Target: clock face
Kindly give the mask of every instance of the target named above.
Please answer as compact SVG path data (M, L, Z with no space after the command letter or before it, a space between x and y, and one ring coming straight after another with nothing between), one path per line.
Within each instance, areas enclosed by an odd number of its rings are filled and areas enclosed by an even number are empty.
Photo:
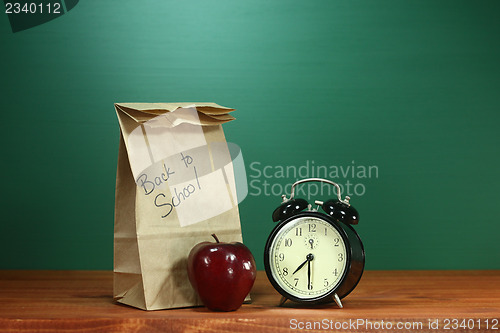
M295 299L304 300L318 299L330 293L339 286L345 274L348 258L345 240L334 226L323 219L313 216L301 216L285 223L274 236L269 246L269 267L276 284L287 294Z

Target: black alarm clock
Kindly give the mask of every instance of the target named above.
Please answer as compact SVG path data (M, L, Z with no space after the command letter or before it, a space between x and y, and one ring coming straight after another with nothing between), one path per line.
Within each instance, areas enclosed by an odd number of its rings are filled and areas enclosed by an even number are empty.
M292 185L290 199L283 195L283 203L272 213L273 222L279 222L272 231L265 245L264 258L264 263L267 276L274 288L283 296L280 302L280 306L288 300L309 304L335 301L342 309L341 299L347 296L356 286L361 278L364 269L365 259L364 247L358 234L352 226L359 223L359 215L355 208L349 203L350 197L341 198L340 187L337 183L322 178L308 178L296 182ZM323 202L315 200L316 209L304 199L294 197L295 186L308 182L321 182L333 185L336 189L337 197Z

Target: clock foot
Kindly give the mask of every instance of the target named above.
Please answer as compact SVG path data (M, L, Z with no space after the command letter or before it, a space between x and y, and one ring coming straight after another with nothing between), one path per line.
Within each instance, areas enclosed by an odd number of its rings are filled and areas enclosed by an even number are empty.
M339 308L343 308L343 306L340 300L340 299L336 293L335 293L333 297L333 298L335 302L339 307Z
M277 306L282 306L287 300L287 298L283 296L280 301L279 305Z

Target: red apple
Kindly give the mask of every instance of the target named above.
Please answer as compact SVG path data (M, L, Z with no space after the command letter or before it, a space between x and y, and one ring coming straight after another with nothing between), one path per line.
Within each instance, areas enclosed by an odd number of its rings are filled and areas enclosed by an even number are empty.
M238 242L232 243L219 242L218 238L212 234L217 243L209 242L203 242L194 246L190 252L188 258L188 274L190 282L207 308L216 311L233 311L239 308L250 291L254 283L256 276L256 266L254 258L249 249L243 244Z

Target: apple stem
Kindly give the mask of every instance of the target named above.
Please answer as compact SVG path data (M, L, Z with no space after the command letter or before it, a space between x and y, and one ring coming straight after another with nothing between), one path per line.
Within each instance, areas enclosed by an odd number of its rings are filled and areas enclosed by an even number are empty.
M217 243L221 243L220 242L218 238L215 234L210 235L215 239Z

